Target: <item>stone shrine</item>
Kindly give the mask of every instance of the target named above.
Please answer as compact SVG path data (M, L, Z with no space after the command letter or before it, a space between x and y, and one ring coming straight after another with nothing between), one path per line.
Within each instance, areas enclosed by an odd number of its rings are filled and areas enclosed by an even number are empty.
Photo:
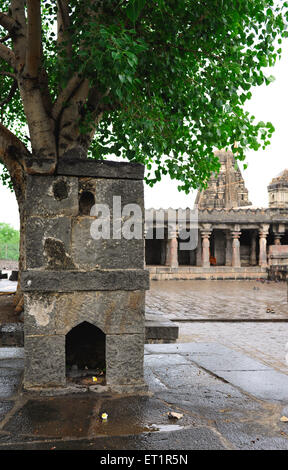
M73 371L84 376L90 371L93 375L100 371L102 376L94 387L94 391L131 392L141 392L147 389L143 377L145 302L145 292L149 287L149 272L144 270L144 239L128 240L122 237L106 239L94 239L91 235L91 224L98 218L90 211L95 204L107 204L110 210L110 224L112 224L113 196L121 196L121 207L127 204L137 204L142 210L142 217L136 221L143 228L144 219L143 166L139 164L103 161L66 159L59 162L55 175L29 174L27 184L27 197L25 209L25 219L26 235L24 267L21 277L21 286L24 292L24 341L26 356L24 383L25 389L65 388L73 377Z

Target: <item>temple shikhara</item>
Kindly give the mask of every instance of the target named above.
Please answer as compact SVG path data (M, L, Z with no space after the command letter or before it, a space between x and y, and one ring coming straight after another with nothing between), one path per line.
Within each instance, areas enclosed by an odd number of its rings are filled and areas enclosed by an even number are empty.
M221 163L220 173L212 176L206 189L198 192L195 202L194 210L198 207L198 241L197 246L190 250L180 248L182 238L179 220L170 228L169 210L159 209L150 209L147 213L145 229L146 265L150 272L150 278L158 280L173 279L265 279L269 277L273 279L285 279L288 267L288 168L272 179L268 187L269 201L269 208L254 207L249 199L248 191L240 170L231 151L222 150L215 152ZM162 230L165 236L160 239L154 235ZM191 208L187 208L187 225L189 220L188 214Z

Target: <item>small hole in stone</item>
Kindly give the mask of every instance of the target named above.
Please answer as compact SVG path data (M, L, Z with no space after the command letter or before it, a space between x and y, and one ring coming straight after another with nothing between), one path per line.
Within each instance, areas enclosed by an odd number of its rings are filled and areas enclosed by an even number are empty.
M95 198L93 194L91 192L87 191L83 191L80 197L79 204L79 211L80 215L90 215L91 209L95 204Z
M67 184L64 180L60 180L56 182L55 182L53 186L53 192L55 199L60 201L68 198L68 188Z

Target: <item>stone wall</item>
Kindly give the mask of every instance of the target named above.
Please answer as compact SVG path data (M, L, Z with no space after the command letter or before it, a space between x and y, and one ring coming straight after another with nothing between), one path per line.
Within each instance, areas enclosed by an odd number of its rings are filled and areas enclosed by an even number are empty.
M270 245L269 247L269 251L268 256L269 266L284 266L288 265L288 245Z

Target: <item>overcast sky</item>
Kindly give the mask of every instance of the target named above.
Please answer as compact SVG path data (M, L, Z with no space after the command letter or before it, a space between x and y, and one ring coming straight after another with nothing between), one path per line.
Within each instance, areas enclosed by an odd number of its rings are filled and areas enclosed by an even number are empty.
M283 169L288 167L288 151L287 147L288 127L288 39L283 44L283 53L282 58L273 69L267 72L274 75L276 80L268 86L264 85L254 89L252 98L246 105L246 109L252 113L258 120L271 121L276 129L271 140L271 145L265 151L249 152L246 156L247 169L242 171L252 204L258 206L264 207L268 205L268 199L267 186L273 177L280 173ZM177 190L177 182L173 181L166 177L152 188L145 187L145 202L146 208L169 208L183 208L192 206L197 192L193 191L188 196ZM14 195L0 184L0 222L10 223L14 228L19 228L19 220L17 204Z

